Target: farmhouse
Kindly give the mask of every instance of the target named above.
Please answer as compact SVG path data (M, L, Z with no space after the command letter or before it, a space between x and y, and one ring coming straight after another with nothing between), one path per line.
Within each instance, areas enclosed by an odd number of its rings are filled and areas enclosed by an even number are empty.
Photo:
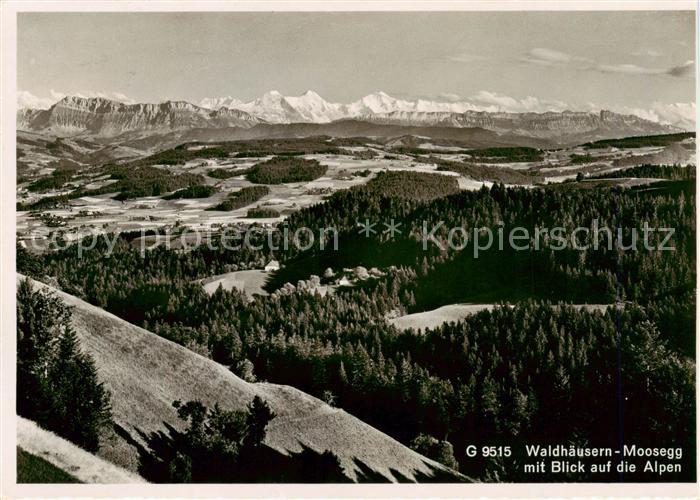
M275 271L280 269L280 265L278 261L274 259L273 258L264 268L265 272Z

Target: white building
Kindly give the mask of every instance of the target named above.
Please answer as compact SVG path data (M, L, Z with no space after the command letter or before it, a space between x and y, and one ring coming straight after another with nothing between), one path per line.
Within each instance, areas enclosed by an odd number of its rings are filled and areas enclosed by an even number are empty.
M280 265L278 261L273 259L264 267L264 271L268 272L273 271L279 270L280 269Z

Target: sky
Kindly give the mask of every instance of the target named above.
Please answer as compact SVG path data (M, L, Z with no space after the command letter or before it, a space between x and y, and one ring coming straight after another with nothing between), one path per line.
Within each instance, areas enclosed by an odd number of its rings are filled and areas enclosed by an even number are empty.
M291 96L314 90L329 101L347 103L378 90L403 99L463 100L507 110L584 109L599 107L669 115L695 113L695 24L693 12L625 12L618 12L280 13L20 13L18 19L18 88L26 100L54 101L66 94L103 95L127 101L150 102L177 99L199 102L202 98L230 96L249 101L272 89Z

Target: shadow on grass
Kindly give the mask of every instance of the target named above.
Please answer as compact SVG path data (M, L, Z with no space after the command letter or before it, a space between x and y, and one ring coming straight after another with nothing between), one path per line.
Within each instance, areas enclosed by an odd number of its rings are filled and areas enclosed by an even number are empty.
M319 452L299 442L302 451L283 454L266 445L241 452L235 461L218 460L214 458L203 463L192 463L192 482L209 483L350 483L354 481L346 475L337 456L329 450ZM164 421L165 430L148 434L137 429L137 433L147 446L143 446L123 428L115 424L116 433L138 450L140 459L139 472L148 482L167 483L178 482L173 480L173 465L178 463L177 457L180 452L178 444L182 440L183 434ZM416 471L412 472L417 480L412 479L395 469L389 469L396 481L403 483L424 482L462 482L463 478L448 470L442 470L426 464L431 471L427 474ZM387 483L393 481L389 477L377 471L359 459L354 457L353 462L358 483Z

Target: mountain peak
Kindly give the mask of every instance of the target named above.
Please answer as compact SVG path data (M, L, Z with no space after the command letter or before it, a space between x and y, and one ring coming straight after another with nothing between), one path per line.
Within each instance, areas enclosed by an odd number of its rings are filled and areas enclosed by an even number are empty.
M58 103L69 104L99 103L103 104L106 103L116 103L118 102L106 98L100 97L86 97L74 95L67 95L58 101Z
M411 103L406 101L402 101L395 98L382 91L379 91L365 96L352 105L358 109L360 115L369 113L373 114L380 113L387 113L395 111L404 111L415 110L415 103Z
M50 108L66 108L85 111L101 113L110 112L124 108L126 105L123 103L102 97L65 96Z
M156 104L128 104L102 96L97 97L67 96L51 107L48 114L25 113L21 119L22 126L29 130L47 126L58 133L64 130L69 133L79 130L100 130L99 135L113 135L134 129L153 130L168 130L232 126L250 127L260 123L277 124L304 123L327 123L343 119L356 119L377 124L411 126L432 126L462 128L481 128L494 131L516 130L523 134L535 137L555 137L576 134L589 134L604 129L608 135L611 130L620 134L639 135L675 132L677 128L631 114L623 115L607 110L528 112L520 113L481 108L468 102L439 102L422 99L412 101L395 98L382 91L377 91L349 104L328 102L311 89L298 96L285 96L276 90L271 90L251 101L245 102L230 97L202 99L198 105L183 101L167 101Z
M225 96L227 97L215 98L210 98L206 97L200 100L198 104L201 107L209 109L216 110L222 108L235 108L244 102L240 100L231 96Z
M397 99L382 91L378 91L367 95L362 99L380 99L386 101L396 101Z
M196 128L223 127L239 127L246 128L254 126L263 121L242 111L235 113L216 113L185 101L166 101L155 104L144 103L127 104L101 97L66 96L47 110L42 110L35 113L22 113L21 130L46 130L53 134L69 136L86 132L98 136L110 137L137 130L142 131L166 132Z

